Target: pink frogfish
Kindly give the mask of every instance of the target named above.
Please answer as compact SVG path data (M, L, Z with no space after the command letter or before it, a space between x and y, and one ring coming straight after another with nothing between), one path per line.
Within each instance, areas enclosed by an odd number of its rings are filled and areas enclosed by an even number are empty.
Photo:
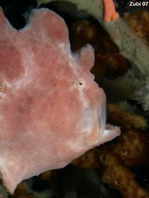
M76 53L72 53L70 49L69 34L67 27L63 19L54 12L47 9L33 9L29 22L23 29L17 30L12 27L4 15L2 9L0 9L0 175L4 185L9 192L13 193L18 184L22 181L33 176L48 170L61 168L65 166L88 150L99 145L111 140L120 134L119 128L110 125L106 125L106 98L103 90L95 83L93 74L89 72L94 63L94 49L88 44Z

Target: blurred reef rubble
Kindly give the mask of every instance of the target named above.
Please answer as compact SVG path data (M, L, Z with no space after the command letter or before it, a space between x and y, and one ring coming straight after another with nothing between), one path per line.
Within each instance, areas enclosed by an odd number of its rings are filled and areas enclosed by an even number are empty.
M118 10L123 10L118 21L107 23L103 22L103 8L102 1L99 2L99 6L97 6L97 1L85 0L38 0L38 4L35 0L25 1L13 0L14 1L7 0L0 3L7 17L13 25L18 29L24 26L32 8L37 7L47 7L55 11L64 18L69 28L70 34L71 47L74 52L84 45L89 43L95 48L95 64L91 71L95 76L95 81L103 87L107 96L107 116L108 122L120 126L122 131L122 135L113 141L91 150L79 158L73 161L70 165L63 169L59 170L49 171L20 184L13 195L9 196L4 190L0 188L0 197L4 198L8 197L15 198L149 198L149 160L148 156L149 150L149 126L148 128L149 108L149 13L147 9L137 9L127 12L119 6L119 0L116 4Z

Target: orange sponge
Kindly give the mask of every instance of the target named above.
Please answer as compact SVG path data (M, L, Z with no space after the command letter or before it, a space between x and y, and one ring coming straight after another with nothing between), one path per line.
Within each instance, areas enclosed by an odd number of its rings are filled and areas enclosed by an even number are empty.
M104 21L106 22L115 21L119 16L119 14L115 11L115 7L113 1L114 0L103 0L104 4Z

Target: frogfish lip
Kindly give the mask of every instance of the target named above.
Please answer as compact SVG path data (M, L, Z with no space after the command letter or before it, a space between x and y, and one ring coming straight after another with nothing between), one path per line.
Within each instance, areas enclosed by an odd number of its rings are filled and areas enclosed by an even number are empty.
M88 144L94 146L92 147L100 145L101 139L103 135L105 129L106 123L106 102L105 97L102 97L102 98L98 104L96 111L95 110L94 121L92 131L91 130L89 137L88 135L87 142Z
M97 114L97 119L94 123L94 125L93 129L88 138L88 144L92 145L94 148L94 146L98 146L112 140L118 136L119 136L121 132L119 127L110 125L111 124L106 124L106 102L105 95L103 95L103 97L99 104Z
M99 133L99 139L97 143L98 145L112 140L118 136L119 136L121 132L120 133L120 128L116 126L113 126L109 124L106 124L106 108L107 110L106 105L107 107L106 102L106 96L103 90L102 89L103 93L102 92L103 96L101 101L99 105L98 121Z

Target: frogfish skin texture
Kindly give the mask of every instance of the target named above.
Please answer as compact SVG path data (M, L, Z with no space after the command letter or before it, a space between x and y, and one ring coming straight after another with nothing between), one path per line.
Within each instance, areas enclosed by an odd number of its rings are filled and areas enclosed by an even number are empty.
M5 186L10 193L13 193L17 185L23 180L39 174L47 170L61 168L65 166L73 160L88 150L105 142L111 140L120 134L119 128L108 125L106 127L106 98L103 91L94 81L94 76L89 72L94 62L94 53L93 49L90 45L84 46L81 50L74 54L71 53L67 27L63 19L52 11L45 9L33 10L28 24L22 30L17 30L12 27L4 15L2 9L0 9L0 176Z

